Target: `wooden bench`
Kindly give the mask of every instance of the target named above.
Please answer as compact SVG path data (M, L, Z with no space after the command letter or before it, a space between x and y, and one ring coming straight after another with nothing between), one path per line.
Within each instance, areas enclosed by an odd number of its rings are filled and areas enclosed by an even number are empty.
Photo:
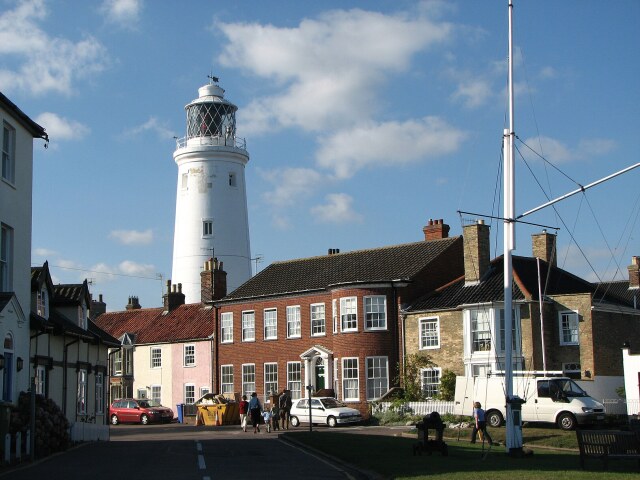
M638 468L640 471L640 435L634 432L626 431L600 430L582 430L578 429L576 432L580 455L580 466L584 469L585 459L588 457L601 459L604 464L604 468L608 470L608 459L638 459Z

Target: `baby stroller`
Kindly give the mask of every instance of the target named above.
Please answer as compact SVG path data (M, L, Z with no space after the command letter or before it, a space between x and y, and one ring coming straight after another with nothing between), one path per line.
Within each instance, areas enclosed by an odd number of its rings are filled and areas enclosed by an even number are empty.
M413 446L413 455L422 455L423 451L427 453L427 455L431 455L433 451L439 451L444 456L448 456L448 446L443 440L444 425L438 412L433 412L425 416L422 421L418 422L416 426L418 430L418 443ZM429 429L435 430L435 439L429 439Z

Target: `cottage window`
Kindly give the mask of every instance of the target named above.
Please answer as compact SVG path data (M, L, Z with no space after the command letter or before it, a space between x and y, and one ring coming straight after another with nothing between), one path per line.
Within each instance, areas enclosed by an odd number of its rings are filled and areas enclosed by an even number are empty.
M47 371L46 366L44 365L37 365L36 369L35 384L36 389L36 393L41 395L46 396Z
M367 400L374 400L379 398L388 391L389 387L388 376L388 357L369 357L366 359L367 371Z
M342 363L342 373L343 385L342 392L344 401L352 401L359 400L359 381L358 358L343 358Z
M86 408L87 392L87 370L83 369L79 369L77 376L77 414L81 415L85 415L87 412Z
M353 331L357 331L357 297L346 297L340 299L340 306L341 328L342 332Z
M578 313L574 311L559 312L560 319L559 323L560 331L560 345L579 345L579 320Z
M12 277L11 272L12 268L13 248L13 236L14 232L12 228L5 224L1 224L0 235L0 291L12 291Z
M194 404L196 399L195 398L195 386L196 385L188 383L190 384L185 384L184 391L185 392L184 399L184 403L188 405Z
M338 317L337 300L335 299L333 300L332 301L332 314L333 328L333 332L335 335L338 331Z
M301 321L300 306L286 306L287 326L287 338L300 338L301 334Z
M113 375L119 376L123 374L123 351L121 349L114 351L113 358Z
M233 365L221 365L221 393L223 394L228 393L232 393L234 390L234 369Z
M7 181L13 184L15 181L15 155L16 133L15 129L10 125L4 121L3 126L2 151L2 178Z
M266 403L269 399L269 394L276 394L278 391L278 367L277 363L264 363L264 402Z
M96 372L95 377L95 414L99 415L104 413L104 406L105 402L104 393L104 376L103 372Z
M195 345L185 345L184 348L184 366L187 367L195 366Z
M151 351L151 368L158 368L162 367L162 353L161 348L152 348Z
M44 287L37 291L36 306L36 314L48 320L48 290Z
M471 313L471 329L472 351L475 352L491 351L491 345L490 314L489 310L473 310Z
M421 369L421 377L422 391L425 398L432 398L437 396L440 388L441 368L437 367L432 368Z
M517 339L520 338L519 329L519 323L517 315L517 310L513 308L512 313L512 351L516 351L517 347ZM500 349L501 353L505 351L505 340L506 336L505 331L505 321L504 308L499 310Z
M369 330L377 330L386 329L386 296L364 296L365 320L365 328Z
M325 318L325 306L324 302L319 304L313 304L310 306L311 328L311 336L318 336L325 335L326 331Z
M159 385L152 385L151 388L151 399L160 404L162 404L162 394L161 396L162 387Z
M265 309L264 312L264 340L277 339L277 309Z
M439 318L434 317L432 318L423 318L419 320L420 332L420 349L435 349L440 348L440 337Z
M242 341L255 341L255 311L247 311L242 313Z
M256 391L255 378L255 364L242 364L242 391L244 395L251 396L252 393Z
M221 343L233 343L233 312L226 312L221 314Z

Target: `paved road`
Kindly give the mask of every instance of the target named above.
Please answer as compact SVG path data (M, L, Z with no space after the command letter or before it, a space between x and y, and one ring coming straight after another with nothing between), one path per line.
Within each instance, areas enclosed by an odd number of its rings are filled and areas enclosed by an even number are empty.
M111 427L111 441L87 443L30 465L9 470L0 475L1 480L57 480L105 480L139 478L151 478L191 480L243 479L257 478L342 480L364 478L359 473L308 452L298 446L279 440L276 433L243 433L238 426L222 427L197 427L177 424L140 426L134 425L122 425ZM350 427L340 430L351 433L370 433L390 434L389 430L376 430L360 427ZM319 427L317 431L322 432L324 427Z

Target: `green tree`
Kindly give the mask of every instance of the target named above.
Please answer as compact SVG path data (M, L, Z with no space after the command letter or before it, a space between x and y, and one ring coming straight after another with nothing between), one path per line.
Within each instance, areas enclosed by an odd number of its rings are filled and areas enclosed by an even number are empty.
M432 368L434 365L429 355L413 354L406 355L404 367L401 365L399 369L399 383L404 389L404 401L419 401L424 399L421 381L421 369L428 368Z
M450 401L454 401L455 393L456 375L453 371L449 370L444 370L441 376L440 382L440 387L438 397L439 400Z

